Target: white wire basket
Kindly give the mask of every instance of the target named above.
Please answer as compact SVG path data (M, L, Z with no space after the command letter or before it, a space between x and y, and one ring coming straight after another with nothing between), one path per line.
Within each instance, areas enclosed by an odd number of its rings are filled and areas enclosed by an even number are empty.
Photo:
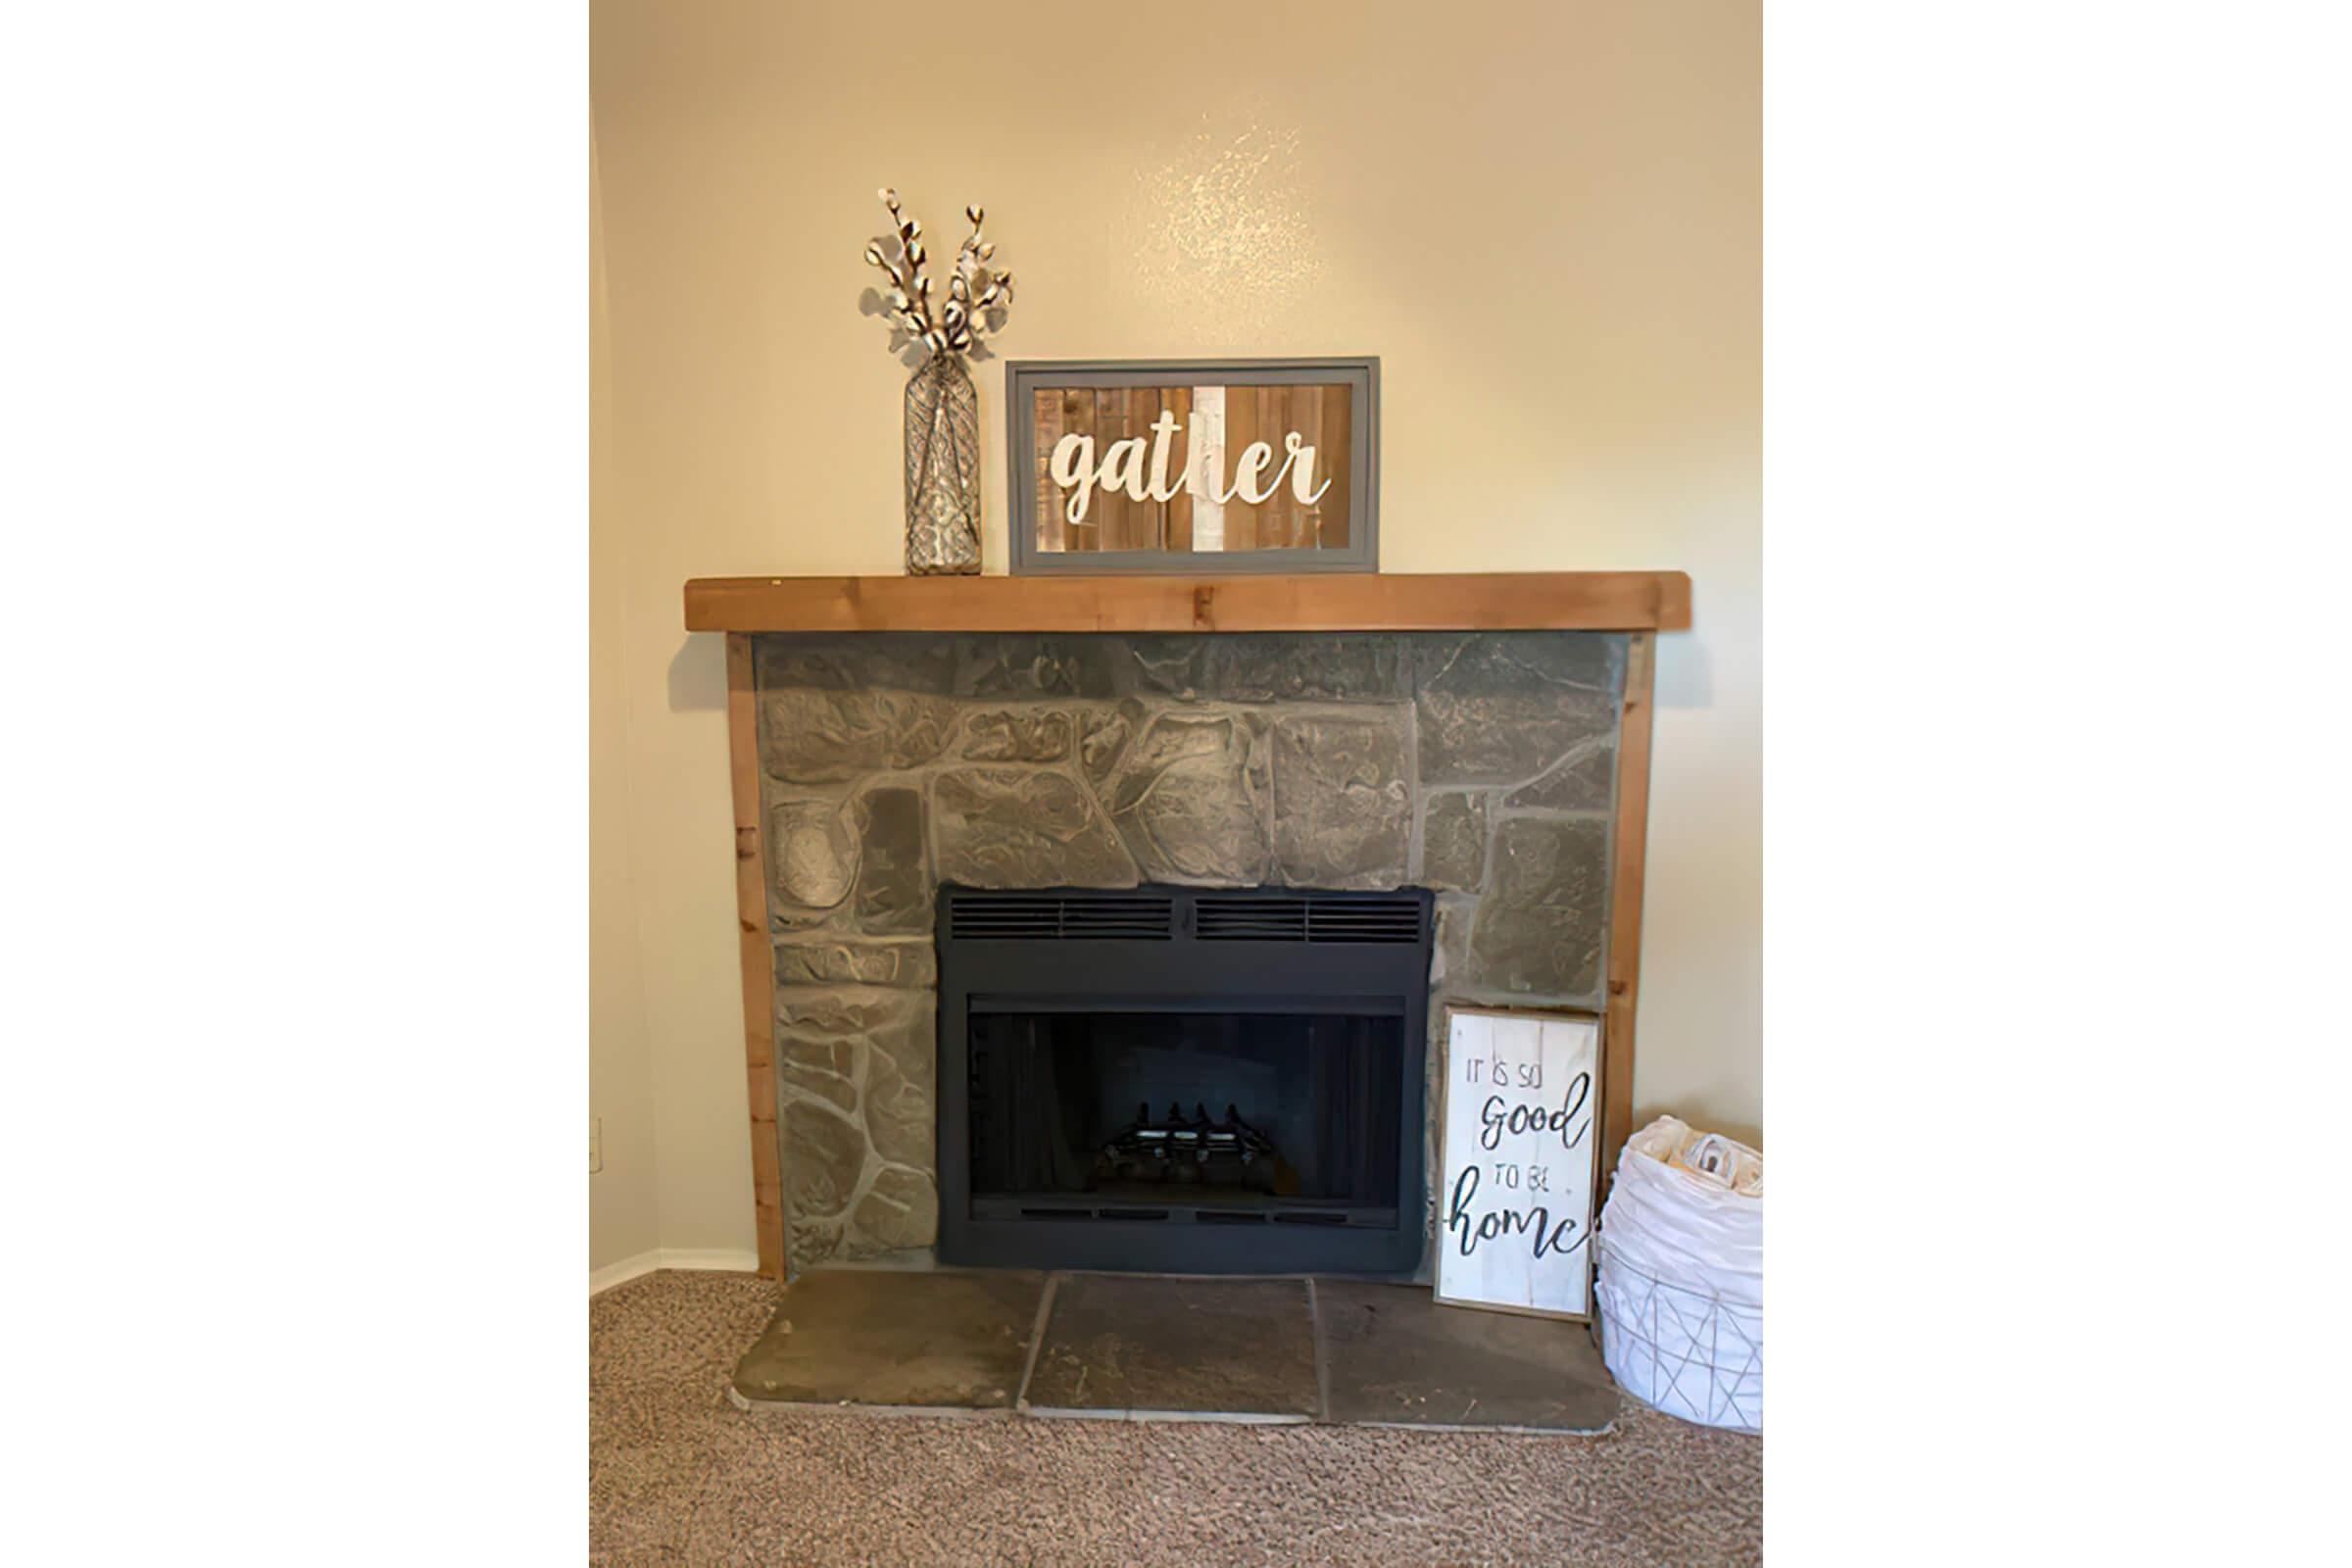
M1605 1230L1597 1236L1599 1259L1596 1291L1604 1364L1624 1391L1645 1404L1692 1422L1750 1433L1762 1433L1763 1325L1761 1309L1650 1274L1610 1250Z

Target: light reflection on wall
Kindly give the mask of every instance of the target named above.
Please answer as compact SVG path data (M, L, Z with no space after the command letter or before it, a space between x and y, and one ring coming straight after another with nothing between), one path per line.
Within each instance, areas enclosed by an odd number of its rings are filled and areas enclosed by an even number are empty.
M1136 264L1146 288L1173 308L1220 314L1242 334L1272 326L1322 279L1327 266L1302 172L1299 131L1257 122L1232 131L1202 122L1165 163L1138 172L1134 221Z

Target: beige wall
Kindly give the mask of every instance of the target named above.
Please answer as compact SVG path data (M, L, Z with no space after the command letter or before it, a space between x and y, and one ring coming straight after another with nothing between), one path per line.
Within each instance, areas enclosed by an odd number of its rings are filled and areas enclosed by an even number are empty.
M598 566L617 604L615 680L626 754L597 791L625 793L626 825L596 851L628 849L662 1247L748 1248L752 1235L735 956L720 638L679 631L679 584L691 574L901 570L900 368L858 304L886 182L943 238L976 199L1020 288L1003 350L1023 359L1375 353L1383 359L1383 566L1391 571L1680 566L1694 576L1697 627L1662 642L1637 1105L1752 1133L1759 1125L1759 23L1752 0L1520 0L1500 5L1196 3L1183 7L599 3L593 13L594 120L610 294L611 431L600 440ZM1002 361L980 365L992 571L1004 563Z
M591 1270L638 1257L660 1246L653 1111L653 1080L641 972L628 774L629 720L624 675L630 645L624 626L622 518L612 477L616 443L612 423L608 277L602 236L601 172L592 141L590 264L591 532L590 679L591 710L591 1115L601 1126L602 1168L591 1176Z

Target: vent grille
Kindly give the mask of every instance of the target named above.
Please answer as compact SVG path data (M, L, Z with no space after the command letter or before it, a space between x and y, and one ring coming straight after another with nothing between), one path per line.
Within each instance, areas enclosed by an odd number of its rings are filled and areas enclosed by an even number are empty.
M1310 900L1308 917L1308 941L1313 942L1414 944L1422 938L1422 906L1416 898L1348 901Z
M1056 895L994 894L956 894L950 900L950 932L956 940L1102 940L1167 941L1173 936L1173 901L1164 896L1064 898Z
M1424 939L1423 902L1416 896L1344 896L1303 893L1247 893L1193 896L1193 935L1206 942L1413 945ZM1057 893L958 891L949 896L949 935L957 941L1172 941L1176 935L1176 897L1163 893Z
M1195 927L1198 938L1203 941L1246 941L1299 942L1307 939L1307 904L1299 898L1273 897L1201 900L1197 906Z
M1414 944L1422 939L1421 902L1414 897L1340 899L1305 896L1256 896L1200 900L1196 914L1196 935L1202 941L1301 942L1315 944Z

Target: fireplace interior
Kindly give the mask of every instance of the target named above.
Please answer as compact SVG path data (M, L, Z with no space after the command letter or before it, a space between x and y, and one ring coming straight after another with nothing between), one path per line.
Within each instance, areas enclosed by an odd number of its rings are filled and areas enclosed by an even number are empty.
M944 890L939 912L941 1258L952 1263L1198 1272L1409 1272L1418 1264L1423 1229L1423 1098L1431 898L1421 890L1374 894L1270 889L1216 891L1149 886L1122 892Z

